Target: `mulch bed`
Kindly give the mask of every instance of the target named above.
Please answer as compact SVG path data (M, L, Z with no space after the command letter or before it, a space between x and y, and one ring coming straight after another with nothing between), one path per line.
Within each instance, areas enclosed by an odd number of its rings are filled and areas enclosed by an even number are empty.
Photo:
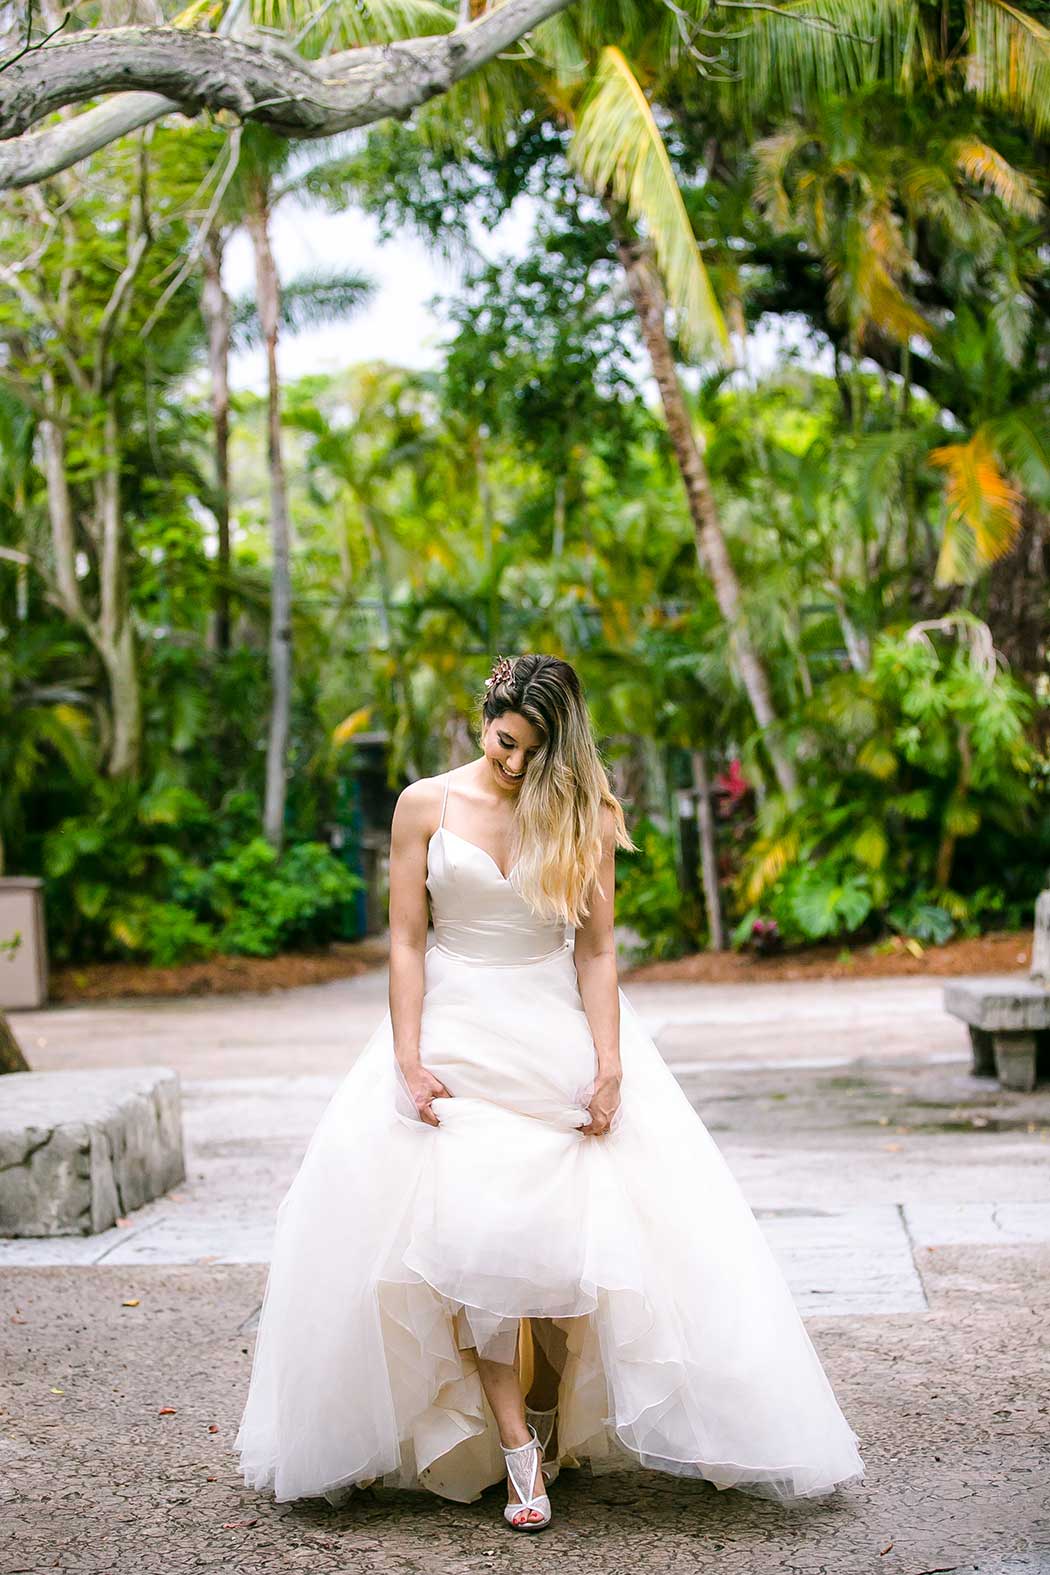
M957 941L924 949L918 958L901 943L888 952L866 947L845 950L840 946L818 946L765 958L743 953L699 954L620 970L621 980L656 982L750 983L786 980L895 977L907 975L949 976L1022 971L1030 962L1031 936L1026 931ZM353 977L386 964L389 952L384 937L371 937L359 942L334 944L328 948L267 958L223 956L163 969L122 962L54 967L50 980L50 1001L59 1003L265 992Z
M327 948L266 958L230 955L169 967L154 967L129 963L102 963L79 966L57 966L51 971L49 995L51 1002L78 1002L147 997L176 997L273 991L352 977L385 964L389 950L380 937L370 937L358 942L334 943Z
M973 939L956 939L944 945L925 947L917 957L896 938L891 950L868 946L846 949L839 945L817 946L767 957L756 957L746 953L696 954L673 960L646 964L620 973L623 979L651 982L662 981L720 983L740 983L892 977L928 975L932 977L1011 973L1027 969L1031 955L1030 932L993 933Z

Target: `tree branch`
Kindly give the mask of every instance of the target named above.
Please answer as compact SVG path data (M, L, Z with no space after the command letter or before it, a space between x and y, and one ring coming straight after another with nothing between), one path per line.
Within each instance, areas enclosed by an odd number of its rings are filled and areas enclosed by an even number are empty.
M172 27L133 27L78 33L9 62L0 76L0 140L26 139L0 151L0 188L28 184L69 165L131 129L171 112L227 111L292 138L322 138L392 116L401 118L482 66L548 17L566 8L573 0L506 0L505 4L453 32L346 51L308 63L282 42L187 31ZM94 109L46 132L27 135L40 120L67 106L126 89L143 90Z
M145 142L153 133L145 132L139 151L139 177L137 193L132 203L127 239L127 260L102 313L96 336L93 388L97 395L108 390L110 383L110 352L113 336L122 319L133 288L152 240L147 195L147 162Z
M180 111L178 104L155 93L126 93L52 127L0 145L0 189L15 189L41 182L67 169L124 136L167 115Z
M208 208L180 268L160 296L140 330L141 337L145 339L162 315L168 303L195 268L209 240L227 190L236 171L240 156L241 127L236 127L225 147L227 152L226 164Z

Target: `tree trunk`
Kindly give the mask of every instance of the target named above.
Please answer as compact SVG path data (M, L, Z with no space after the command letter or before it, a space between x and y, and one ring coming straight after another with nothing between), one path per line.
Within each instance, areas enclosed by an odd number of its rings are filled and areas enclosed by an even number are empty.
M111 777L136 776L140 768L142 736L142 708L134 633L128 600L121 508L119 426L115 393L106 394L103 427L102 471L96 486L96 542L98 549L99 617L95 642L105 667L110 691L113 733L108 769Z
M95 642L107 676L112 724L108 771L111 777L137 777L141 762L142 730L142 706L134 632L130 620L125 618L115 643Z
M566 482L563 474L559 474L555 480L553 519L552 556L555 562L560 562L565 550L566 506Z
M729 556L710 482L694 433L666 331L666 303L663 288L644 243L631 234L616 204L606 200L619 254L661 398L668 431L681 474L694 527L699 563L710 579L729 634L736 663L758 725L764 731L766 748L780 787L789 798L797 794L797 778L793 764L774 732L777 721L768 675L751 638L741 604L740 585Z
M221 655L228 654L231 642L229 587L230 553L229 456L230 398L228 371L230 340L230 306L221 278L223 238L213 232L206 242L203 255L203 277L201 308L207 332L216 484L215 514L218 534L217 579L214 596L214 646Z
M500 586L495 571L496 522L485 447L486 439L481 428L474 427L471 436L471 446L474 462L477 497L481 523L484 569L487 588L487 610L486 633L490 663L494 662L500 649Z
M269 236L269 198L265 186L259 184L251 195L246 221L254 248L257 305L266 351L268 378L268 451L272 561L270 654L271 705L266 765L264 833L272 847L279 849L283 843L287 756L290 728L292 660L290 550L290 527L281 420L281 391L277 357L280 287Z
M406 740L403 768L410 781L416 780L424 774L426 756L424 734L416 715L409 674L406 669L401 641L393 608L393 600L382 525L376 520L367 500L360 498L361 518L370 543L373 572L376 577L385 646L391 661L391 691L395 708L399 705L404 719Z
M76 549L72 500L69 487L65 448L64 413L58 405L58 397L54 379L50 373L45 373L43 380L45 399L51 418L41 422L40 430L55 581L62 609L72 622L83 623L84 613L76 571Z
M866 633L859 629L850 616L847 608L844 594L840 586L833 581L827 580L825 584L835 608L851 668L858 674L865 674L870 667L871 657L870 641Z
M693 779L696 799L702 876L709 929L709 949L718 952L725 950L725 940L720 895L720 887L710 778L705 750L691 751Z
M718 953L726 949L720 897L720 889L710 776L708 770L706 750L691 751L692 770L697 811L702 876L709 929L709 949Z
M4 1015L0 1012L0 1074L25 1072L31 1070L14 1036Z
M81 521L95 553L99 591L98 618L85 605L76 571L76 524L69 485L63 423L53 379L46 378L45 387L49 408L55 407L54 419L44 420L40 427L57 601L68 618L85 632L100 658L105 673L109 700L110 724L107 746L109 776L135 776L140 768L142 736L142 707L135 641L127 594L119 476L119 426L113 394L108 395L103 422L103 469L95 483L95 518Z

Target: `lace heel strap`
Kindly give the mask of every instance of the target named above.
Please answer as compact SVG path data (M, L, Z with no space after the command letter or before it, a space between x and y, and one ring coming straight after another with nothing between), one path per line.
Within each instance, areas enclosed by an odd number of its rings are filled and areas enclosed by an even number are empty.
M500 1447L505 1457L509 1474L520 1501L518 1505L507 1506L516 1514L523 1509L534 1509L549 1514L549 1501L545 1493L534 1493L537 1460L535 1456L528 1462L525 1458L526 1452L537 1451L542 1462L542 1448L534 1427L530 1425L531 1439L521 1446L506 1447L500 1441Z
M525 1410L526 1421L530 1426L535 1425L537 1435L545 1457L551 1441L558 1412L558 1406L556 1402L552 1408L542 1410L526 1405ZM545 1462L544 1475L548 1475L550 1468Z

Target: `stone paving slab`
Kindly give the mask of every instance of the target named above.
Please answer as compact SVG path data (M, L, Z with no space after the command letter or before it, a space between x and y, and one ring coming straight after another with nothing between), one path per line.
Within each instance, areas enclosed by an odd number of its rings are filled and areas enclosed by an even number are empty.
M847 1210L830 1210L810 1215L793 1211L778 1217L760 1209L758 1219L803 1315L840 1316L851 1314L889 1314L924 1311L926 1299L900 1208L889 1205L870 1205Z
M940 1203L911 1203L903 1209L909 1234L916 1247L937 1247L947 1245L983 1245L1046 1244L1050 1243L1050 1201L995 1203L976 1202L948 1204Z
M357 1494L339 1511L312 1500L280 1505L243 1487L231 1448L246 1390L252 1340L241 1331L262 1294L262 1270L239 1267L8 1270L0 1279L0 1568L4 1575L178 1575L225 1570L239 1575L463 1575L480 1570L532 1575L868 1575L1049 1575L1050 1511L1046 1495L1047 1373L1050 1368L1050 1251L1026 1245L927 1252L922 1274L928 1309L894 1316L812 1319L808 1326L842 1406L861 1439L866 1481L820 1500L784 1507L627 1465L611 1473L564 1472L552 1491L556 1520L540 1537L521 1537L502 1522L498 1487L471 1506L452 1505L427 1494L376 1490Z
M758 1219L803 1314L837 1315L921 1310L925 1303L901 1213L896 1207L883 1205L818 1214L759 1210ZM272 1221L268 1216L246 1219L206 1206L191 1210L175 1210L157 1205L140 1211L129 1228L112 1230L90 1239L0 1243L0 1268L183 1265L268 1264L272 1242Z

